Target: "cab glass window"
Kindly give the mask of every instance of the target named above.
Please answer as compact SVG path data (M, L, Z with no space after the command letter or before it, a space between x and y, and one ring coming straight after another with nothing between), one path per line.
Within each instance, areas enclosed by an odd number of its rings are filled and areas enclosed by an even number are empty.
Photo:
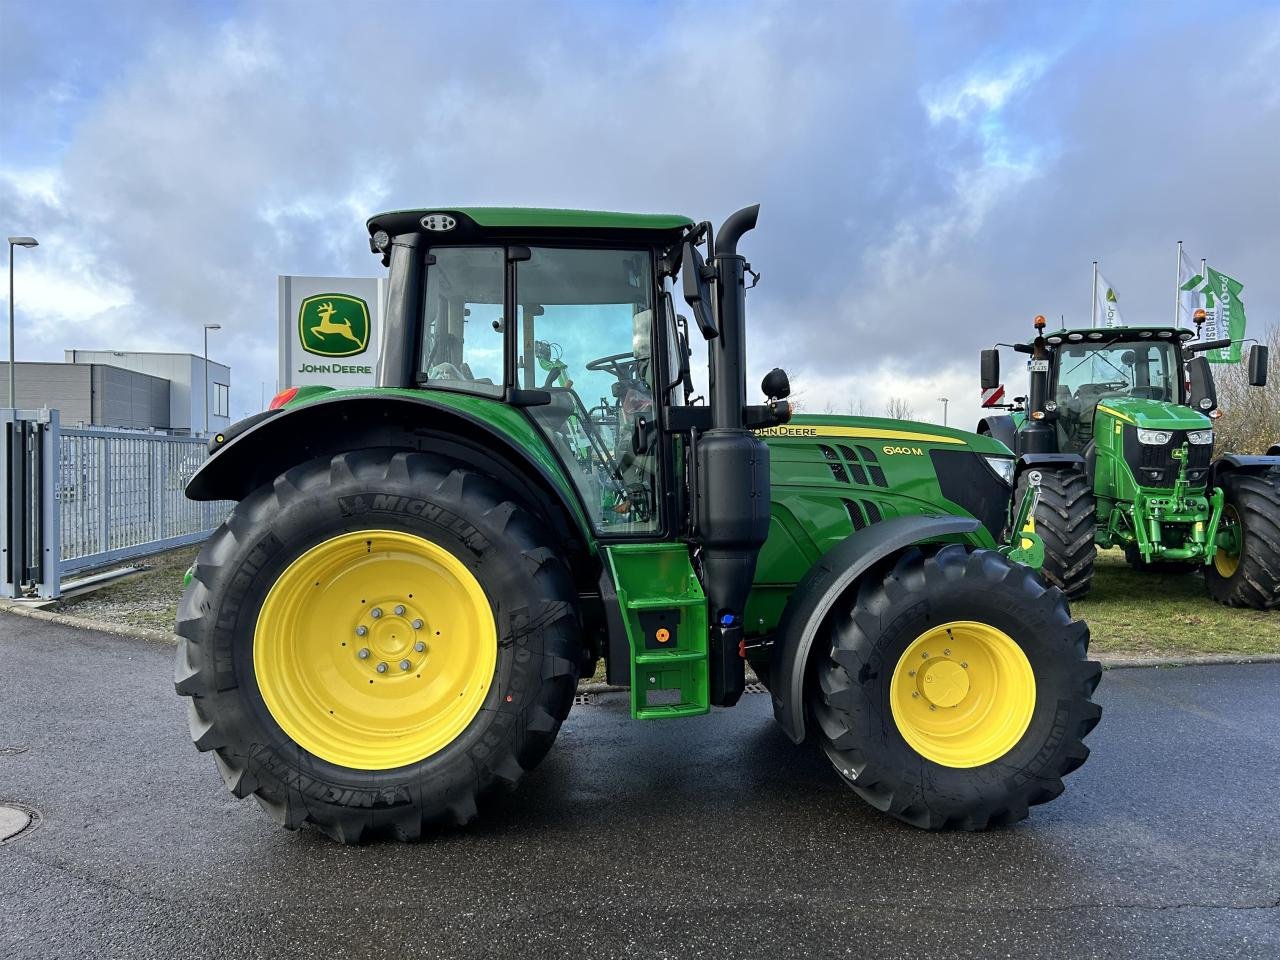
M515 295L517 304L517 381L522 388L550 391L553 403L527 408L563 459L597 529L604 533L637 534L657 529L658 434L655 421L654 292L651 257L647 251L531 247L529 259L516 265Z
M504 350L503 319L505 255L502 247L474 247L432 248L426 271L423 336L418 380L425 385L500 396L503 390Z

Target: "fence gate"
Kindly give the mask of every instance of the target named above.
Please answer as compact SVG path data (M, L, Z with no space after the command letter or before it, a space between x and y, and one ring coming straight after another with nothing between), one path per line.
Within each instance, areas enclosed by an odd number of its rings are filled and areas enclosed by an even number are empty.
M6 499L0 545L4 552L5 579L2 596L14 597L34 594L44 599L60 596L60 581L65 575L204 540L229 512L230 502L193 502L184 497L186 483L207 458L205 442L198 438L94 428L61 428L56 411L3 411L3 459L6 477Z
M42 597L59 596L59 569L58 512L52 496L52 472L48 465L56 460L58 411L29 411L2 409L0 413L0 459L4 464L6 480L4 509L0 517L0 552L3 558L4 580L0 588L0 596L13 599L35 591Z

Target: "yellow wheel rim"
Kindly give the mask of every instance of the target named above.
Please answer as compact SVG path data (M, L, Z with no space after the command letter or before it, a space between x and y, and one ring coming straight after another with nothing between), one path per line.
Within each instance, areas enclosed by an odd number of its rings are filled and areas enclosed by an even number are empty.
M1239 553L1232 554L1219 547L1214 556L1213 564L1217 573L1224 579L1229 579L1235 574L1239 566ZM1234 528L1239 532L1239 517L1236 509L1229 505L1224 508L1221 522L1223 527Z
M391 769L429 757L457 738L478 713L492 684L497 659L497 632L490 605L478 580L451 551L421 537L385 529L343 534L310 548L285 569L266 596L254 633L253 660L258 687L272 717L296 744L315 755L340 766L362 770Z
M1009 752L1028 730L1035 705L1037 681L1023 649L1004 632L989 625L971 621L953 621L928 630L910 644L899 659L891 679L890 706L897 729L907 743L924 758L947 767L968 768L990 763Z

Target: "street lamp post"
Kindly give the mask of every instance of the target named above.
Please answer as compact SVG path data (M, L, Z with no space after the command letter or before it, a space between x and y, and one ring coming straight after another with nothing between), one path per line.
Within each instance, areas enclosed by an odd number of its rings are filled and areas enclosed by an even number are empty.
M10 408L16 409L16 381L15 348L14 291L14 246L20 246L30 248L38 246L38 242L34 237L8 237L9 251L9 403Z
M949 400L947 397L939 397L937 400L943 404L943 426L947 426L947 415Z
M221 326L217 324L206 324L204 326L204 394L203 398L204 416L204 433L207 437L209 430L209 405L208 382L208 335L210 330L220 330Z

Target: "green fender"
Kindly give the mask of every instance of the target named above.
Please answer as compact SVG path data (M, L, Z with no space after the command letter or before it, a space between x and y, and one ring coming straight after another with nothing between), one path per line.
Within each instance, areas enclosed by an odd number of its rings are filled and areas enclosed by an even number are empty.
M835 546L814 564L796 587L782 615L771 653L769 683L775 717L793 743L801 743L805 736L805 714L804 691L810 655L820 628L838 599L856 584L859 578L880 561L904 549L938 537L967 538L981 527L975 518L953 516L933 517L916 515L890 519L854 533Z
M193 500L239 500L292 467L309 460L361 448L394 447L436 453L473 463L539 508L560 535L572 538L593 552L594 539L580 501L553 450L525 413L497 400L392 389L333 391L231 427L220 445L186 485L186 496Z

